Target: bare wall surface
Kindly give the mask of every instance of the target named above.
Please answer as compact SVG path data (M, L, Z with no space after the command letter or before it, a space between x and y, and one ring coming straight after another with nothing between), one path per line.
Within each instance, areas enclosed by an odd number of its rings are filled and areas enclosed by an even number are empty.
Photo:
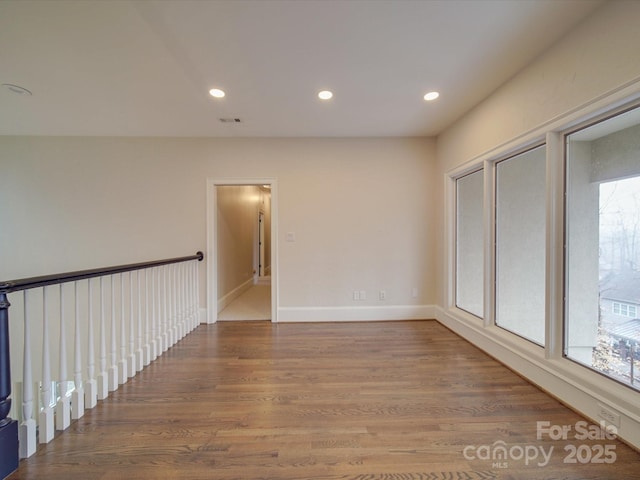
M206 178L277 178L279 191L279 254L280 304L286 306L336 306L353 304L352 290L366 290L370 294L357 305L379 305L378 290L387 290L386 304L429 304L435 302L434 219L440 204L433 191L435 162L433 141L424 139L235 139L0 137L0 205L0 277L6 279L190 254L206 249ZM285 242L288 232L295 233L296 242Z
M217 261L218 299L223 297L242 285L252 280L254 273L254 256L256 237L256 224L258 220L260 189L258 185L226 185L217 187L217 220L216 224L217 234Z
M621 86L640 78L640 58L637 47L640 43L640 30L637 25L640 14L640 2L621 0L606 3L585 21L536 61L523 70L484 101L441 134L437 139L438 174L441 179L444 173L508 142ZM438 304L445 304L444 282L438 282ZM440 210L437 225L439 230L443 231L443 211ZM444 278L443 262L438 263L438 278ZM437 182L438 195L441 199L443 182ZM441 235L438 239L438 252L443 253Z

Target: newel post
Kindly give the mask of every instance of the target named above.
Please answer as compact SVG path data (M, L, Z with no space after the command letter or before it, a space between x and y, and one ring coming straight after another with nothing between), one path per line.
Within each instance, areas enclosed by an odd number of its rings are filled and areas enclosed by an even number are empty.
M6 477L18 468L19 456L18 429L18 422L12 419L8 416L11 408L11 379L10 362L9 339L9 319L8 310L10 306L6 292L0 290L0 478L4 479Z

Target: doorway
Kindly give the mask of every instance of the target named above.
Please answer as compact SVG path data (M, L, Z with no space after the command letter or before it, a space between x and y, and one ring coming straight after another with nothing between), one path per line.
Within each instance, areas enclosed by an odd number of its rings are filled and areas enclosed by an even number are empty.
M266 320L277 321L277 259L276 254L277 210L276 206L277 192L274 179L249 179L227 180L207 179L207 249L208 253L207 272L207 323L226 320Z
M258 222L259 225L258 230L259 230L258 243L259 256L258 263L258 274L259 278L266 277L266 273L265 272L267 259L265 254L266 240L265 236L266 230L266 217L265 212L261 210L259 213Z

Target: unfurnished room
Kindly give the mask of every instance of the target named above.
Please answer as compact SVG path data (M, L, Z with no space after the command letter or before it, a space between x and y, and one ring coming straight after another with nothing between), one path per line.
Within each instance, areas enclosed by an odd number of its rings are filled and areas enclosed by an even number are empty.
M216 479L220 480L457 479L640 479L640 2L636 0L0 0L0 479Z

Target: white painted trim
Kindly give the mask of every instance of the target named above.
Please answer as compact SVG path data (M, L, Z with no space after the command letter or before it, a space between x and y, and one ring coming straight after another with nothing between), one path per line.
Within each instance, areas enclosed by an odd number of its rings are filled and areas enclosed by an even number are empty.
M200 307L198 311L198 316L199 324L206 324L208 323L207 319L207 315L208 311L207 308Z
M414 320L434 319L434 305L391 305L389 306L369 306L301 307L280 307L279 312L279 322L340 322L363 321L391 321Z
M216 222L217 202L216 185L271 185L271 292L272 322L278 322L278 306L279 302L278 275L278 187L276 178L266 177L256 178L251 177L247 178L206 178L206 188L207 242L207 254L204 258L207 262L207 285L206 289L207 307L206 323L216 323L218 311L217 284L217 245L215 228Z
M564 274L564 194L565 186L564 163L564 149L563 138L559 133L549 132L547 138L546 211L545 298L545 342L546 348L545 352L547 359L561 359L563 355Z
M528 380L597 424L601 420L598 415L598 404L602 404L620 413L622 421L617 435L635 448L640 448L640 410L637 404L637 393L627 387L564 358L556 359L546 359L544 349L495 326L486 329L480 320L469 321L464 315L454 309L446 311L438 306L433 308L436 320Z
M640 406L638 402L638 392L562 356L563 271L564 187L563 133L588 120L597 118L638 100L640 96L640 77L546 122L473 158L464 164L445 173L445 212L444 245L446 257L444 279L447 290L445 294L446 307L434 306L435 319L535 384L596 423L601 420L598 414L600 403L620 413L621 423L618 436L635 448L640 448ZM491 169L495 161L535 144L545 137L547 146L547 167L546 310L546 348L540 347L493 325L493 307L485 303L485 320L475 318L452 305L455 286L455 238L453 234L455 230L455 179L483 165L485 169L485 203L485 228L492 229L493 220L487 210L493 208ZM485 264L485 287L493 283L494 273L488 269L494 264L491 251L495 238L485 232L485 258L490 265ZM493 302L493 295L488 291L489 301Z
M217 304L217 313L221 312L224 308L241 295L248 290L255 284L254 277L247 280L222 297L218 299Z

